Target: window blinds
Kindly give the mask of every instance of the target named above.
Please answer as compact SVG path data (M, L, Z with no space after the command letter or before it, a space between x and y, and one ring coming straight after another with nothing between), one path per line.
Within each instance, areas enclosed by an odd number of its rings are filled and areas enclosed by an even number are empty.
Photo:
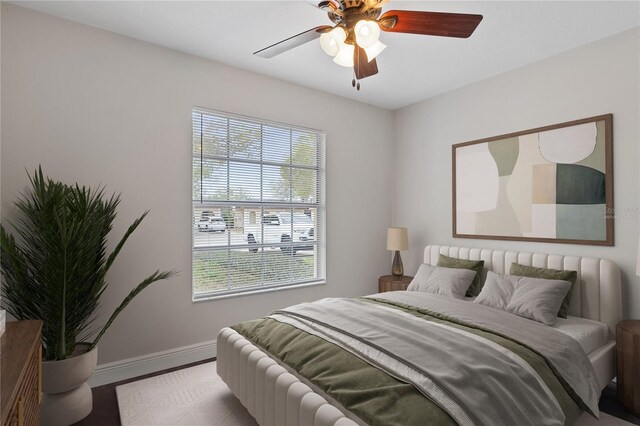
M324 193L325 187L324 164L325 134L319 131L201 109L194 109L192 113L193 150L192 280L194 300L242 292L325 281L325 208Z

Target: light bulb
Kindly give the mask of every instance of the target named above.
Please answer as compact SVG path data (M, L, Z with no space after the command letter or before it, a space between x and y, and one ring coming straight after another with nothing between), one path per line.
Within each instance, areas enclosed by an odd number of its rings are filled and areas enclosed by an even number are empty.
M320 43L322 48L327 54L331 56L335 56L339 51L341 46L346 39L346 33L343 28L339 27L334 27L331 31L323 33L320 37Z
M378 40L375 44L370 47L364 49L367 56L367 58L369 62L371 61L379 55L387 46Z
M355 48L353 44L349 44L343 43L340 48L339 52L337 54L334 58L334 62L341 66L348 67L354 67L354 62L353 57Z
M356 38L356 41L359 46L365 49L375 45L379 38L380 34L380 29L378 25L375 21L361 20L356 23L354 30Z

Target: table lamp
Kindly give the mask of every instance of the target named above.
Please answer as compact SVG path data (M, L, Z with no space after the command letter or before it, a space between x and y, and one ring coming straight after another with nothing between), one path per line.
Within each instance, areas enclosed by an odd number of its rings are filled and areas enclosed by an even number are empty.
M408 237L407 228L401 227L390 227L387 231L387 250L395 251L395 253L392 265L392 275L398 277L402 277L404 273L403 266L400 254L400 250L408 250Z

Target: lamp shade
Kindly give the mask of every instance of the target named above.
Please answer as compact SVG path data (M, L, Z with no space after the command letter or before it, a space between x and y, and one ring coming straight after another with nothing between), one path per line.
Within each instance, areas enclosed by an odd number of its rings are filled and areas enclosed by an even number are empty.
M342 43L339 50L337 54L334 58L334 62L341 66L348 67L354 67L354 59L353 59L355 47L353 44Z
M322 48L327 54L331 56L335 56L339 51L341 46L346 39L346 32L341 27L336 27L330 31L323 33L320 37L320 43Z
M372 61L375 58L387 47L383 42L377 41L375 44L369 47L364 49L367 56L368 62Z
M362 48L365 49L374 45L378 41L380 34L380 29L378 25L375 21L365 20L361 20L355 24L354 30L357 44Z
M397 250L399 251L408 249L408 235L407 228L401 227L390 227L387 231L387 250L391 250L393 251Z

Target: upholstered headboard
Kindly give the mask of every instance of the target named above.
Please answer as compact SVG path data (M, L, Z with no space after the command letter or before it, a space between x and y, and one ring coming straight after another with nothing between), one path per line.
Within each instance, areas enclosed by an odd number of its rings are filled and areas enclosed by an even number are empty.
M424 253L424 262L431 265L437 264L439 253L451 257L472 260L484 260L485 271L489 270L499 273L508 273L512 262L516 262L524 265L563 270L574 270L578 272L578 277L571 301L569 315L577 316L602 322L608 325L611 331L615 336L616 325L621 319L621 278L618 266L613 262L605 259L536 253L531 253L491 249L469 248L442 246L426 246Z

